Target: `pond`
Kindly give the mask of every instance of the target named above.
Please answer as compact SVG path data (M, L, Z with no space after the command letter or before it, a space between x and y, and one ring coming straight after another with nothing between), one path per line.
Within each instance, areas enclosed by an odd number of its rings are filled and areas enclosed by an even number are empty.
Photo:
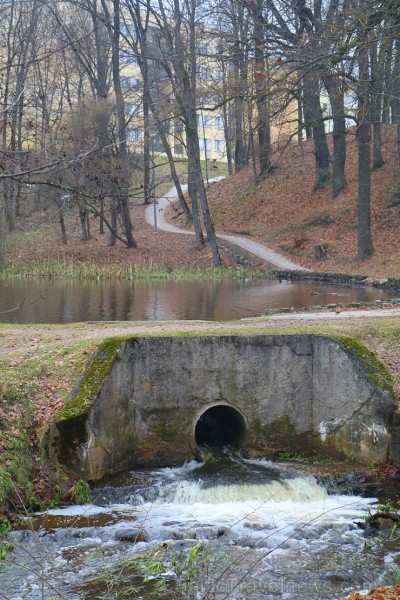
M369 287L336 287L313 282L295 282L272 280L178 281L90 281L59 279L34 279L10 278L0 280L0 321L11 323L67 323L89 321L103 321L194 320L224 321L256 316L268 309L281 308L298 308L335 303L363 302L384 299L397 294Z

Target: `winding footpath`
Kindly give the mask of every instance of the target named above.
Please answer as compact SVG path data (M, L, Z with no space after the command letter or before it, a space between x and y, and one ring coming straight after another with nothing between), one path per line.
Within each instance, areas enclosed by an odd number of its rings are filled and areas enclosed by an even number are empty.
M217 239L226 241L264 260L274 267L279 269L290 270L302 270L307 271L309 270L289 260L267 247L259 243L241 236L221 234L217 232ZM183 229L171 224L166 221L165 216L167 207L175 201L177 197L176 188L174 187L169 190L165 196L159 198L156 203L156 214L157 228L166 232L190 235L194 235L193 231ZM146 223L153 227L155 223L154 206L153 204L146 207L145 212L145 219ZM218 177L208 180L211 184L222 179ZM182 185L182 190L187 191L187 185Z

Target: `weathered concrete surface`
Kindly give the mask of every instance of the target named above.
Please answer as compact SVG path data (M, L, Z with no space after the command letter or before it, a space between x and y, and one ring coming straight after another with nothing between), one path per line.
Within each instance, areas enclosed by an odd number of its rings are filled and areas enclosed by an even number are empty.
M382 380L381 365L364 347L345 343L346 337L339 340L309 335L233 335L206 337L136 337L121 342L108 374L98 392L84 401L80 413L60 413L53 423L51 434L51 454L54 461L62 464L86 479L97 479L105 474L135 465L164 465L180 463L196 454L195 428L199 418L209 407L224 404L232 406L243 416L246 428L242 453L252 455L278 449L300 451L308 449L353 457L361 462L386 461L388 454L389 428L395 407L389 384Z

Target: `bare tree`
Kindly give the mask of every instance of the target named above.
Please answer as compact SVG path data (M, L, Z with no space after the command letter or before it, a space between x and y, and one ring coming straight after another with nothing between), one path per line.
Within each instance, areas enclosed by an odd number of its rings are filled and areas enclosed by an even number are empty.
M161 140L162 147L167 157L172 179L175 186L179 202L188 222L191 221L191 214L183 193L169 139L172 126L176 126L177 120L173 109L175 105L171 97L170 86L166 81L168 76L163 66L163 57L157 36L151 23L151 11L149 2L144 6L138 0L128 0L126 4L129 16L133 26L135 35L131 35L132 27L127 26L127 35L125 41L131 49L137 59L141 71L143 87L143 147L144 175L143 184L145 196L145 203L149 203L150 186L150 170L155 168L150 159L156 132Z
M19 211L19 201L21 190L20 182L11 175L17 173L24 164L23 138L25 134L23 127L24 104L26 100L26 83L31 63L37 49L36 36L40 13L40 5L36 1L26 4L13 1L4 9L2 27L6 42L3 48L6 54L4 70L2 72L2 84L1 95L2 107L0 169L11 176L3 180L3 201L6 221L10 231L15 228L15 219Z
M196 56L198 7L197 0L176 0L168 7L160 0L156 11L152 7L152 17L156 23L158 42L163 59L163 66L168 77L174 97L180 111L180 117L185 128L188 163L188 188L192 206L192 213L197 242L200 247L203 243L203 235L199 215L200 206L208 241L210 245L214 264L218 266L221 262L214 229L209 210L204 182L201 169L197 114L196 108L197 102L197 65Z

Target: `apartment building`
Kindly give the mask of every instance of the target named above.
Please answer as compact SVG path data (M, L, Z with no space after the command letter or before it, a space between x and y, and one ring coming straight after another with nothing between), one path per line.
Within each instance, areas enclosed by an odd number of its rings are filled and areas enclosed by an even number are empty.
M215 55L215 48L211 41L199 43L197 60L196 79L198 98L197 110L198 130L201 157L210 161L226 161L225 123L222 109L213 109L223 91L223 74ZM157 129L162 126L173 155L182 158L186 156L186 140L184 127L174 100L168 76L164 68L158 28L152 27L147 34L147 41L149 49L148 70L149 85L155 102L156 114L150 115L150 140L152 150L156 153L164 153L165 149ZM143 80L139 63L140 57L132 51L132 45L125 44L122 40L120 53L121 73L121 81L125 96L128 141L135 147L139 147L143 143L144 129L143 100ZM134 30L125 24L122 30L123 38L134 40Z
M232 81L234 77L232 64L226 57L226 50L222 46L221 39L212 32L202 31L202 36L196 47L196 84L198 133L201 158L212 161L227 161L227 142L234 146L234 132L231 124L232 100L228 101L224 111L224 100L231 94ZM155 108L149 123L151 149L156 153L162 154L165 150L163 142L157 130L161 125L172 153L177 158L184 158L186 154L186 140L184 126L174 99L169 78L164 65L163 45L157 26L149 27L147 34L148 52L148 77ZM143 101L143 81L139 64L140 58L132 49L135 44L125 45L122 40L121 49L121 79L125 93L126 115L128 120L127 137L132 146L138 148L143 144L144 128ZM298 126L296 102L285 102L284 93L277 93L272 107L271 130L271 141L275 146L283 145L291 140ZM252 98L253 83L250 78L246 91L249 117L244 127L244 135L248 137L250 128L254 129L257 121L256 103ZM124 25L122 32L122 39L133 40L135 35L132 26ZM285 105L286 109L280 110L277 104ZM282 74L278 74L277 80L282 80Z

